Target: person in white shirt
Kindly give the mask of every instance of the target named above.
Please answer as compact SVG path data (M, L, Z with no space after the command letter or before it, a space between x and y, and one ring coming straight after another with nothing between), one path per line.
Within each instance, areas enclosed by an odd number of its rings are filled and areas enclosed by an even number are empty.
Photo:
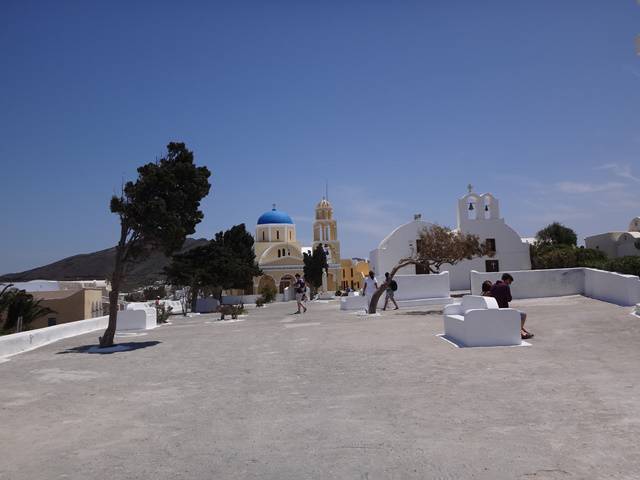
M377 291L378 287L377 280L373 271L370 271L368 276L364 279L363 295L365 296L366 300L366 306L367 312L369 312L369 308L372 296Z

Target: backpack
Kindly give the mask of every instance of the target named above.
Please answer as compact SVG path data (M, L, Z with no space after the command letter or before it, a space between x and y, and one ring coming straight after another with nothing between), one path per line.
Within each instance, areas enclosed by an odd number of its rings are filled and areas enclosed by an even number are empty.
M397 282L395 280L391 280L390 285L389 285L391 290L395 292L398 288Z
M301 293L305 293L306 287L305 283L303 280L299 280L297 283L296 288L296 293L303 294Z

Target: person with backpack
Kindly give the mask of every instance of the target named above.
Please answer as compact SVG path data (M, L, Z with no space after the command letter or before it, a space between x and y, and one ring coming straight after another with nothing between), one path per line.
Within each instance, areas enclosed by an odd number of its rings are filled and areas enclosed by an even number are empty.
M386 294L385 303L383 309L383 311L387 309L388 303L390 299L395 306L395 310L399 309L398 305L394 298L395 291L397 291L398 287L397 282L390 278L390 274L387 272L385 275Z
M307 309L304 305L303 302L305 298L306 294L306 285L304 279L301 278L300 274L295 273L296 280L294 284L296 300L298 309L296 314L300 314L303 308L303 313L307 313Z

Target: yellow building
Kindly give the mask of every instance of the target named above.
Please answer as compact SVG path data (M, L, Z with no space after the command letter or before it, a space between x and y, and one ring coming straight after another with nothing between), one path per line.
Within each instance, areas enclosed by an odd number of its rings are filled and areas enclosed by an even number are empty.
M31 292L35 300L42 300L40 306L51 308L55 312L35 319L31 324L31 328L39 328L102 316L107 314L103 309L102 299L104 294L100 288L83 288L79 290L64 290Z
M322 245L327 256L328 269L327 276L327 287L328 291L337 291L342 283L342 275L340 249L340 243L338 239L337 223L333 216L333 208L329 201L324 197L316 206L315 213L315 220L313 226L313 249L315 250L318 245Z
M254 293L258 294L266 285L276 288L279 293L284 293L284 289L294 283L296 273L303 275L303 269L304 265L302 248L296 237L296 227L289 215L282 211L276 209L275 204L271 211L265 212L258 220L256 227L254 249L257 262L264 275L254 278ZM330 203L324 198L316 205L315 218L313 226L313 249L318 245L322 245L326 252L328 265L327 280L328 291L334 291L340 288L342 281L342 270L340 262L340 244L338 240L337 223L333 216L333 209Z
M259 217L256 228L254 248L258 265L263 272L262 276L254 278L254 291L257 295L264 287L269 286L277 289L279 293L283 293L285 288L295 283L295 273L303 275L303 259L301 245L297 240L295 224L287 213L277 210L274 203L272 210L265 213Z
M356 258L351 259L342 259L340 263L342 271L342 281L341 285L343 290L350 288L353 290L360 290L364 285L364 279L370 270L370 265L367 260Z

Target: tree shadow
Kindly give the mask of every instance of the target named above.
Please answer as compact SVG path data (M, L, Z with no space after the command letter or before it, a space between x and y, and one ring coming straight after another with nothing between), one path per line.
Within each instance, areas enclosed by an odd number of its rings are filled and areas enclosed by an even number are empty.
M116 353L127 352L154 346L163 342L158 341L147 341L143 342L126 342L114 344L112 347L101 348L97 345L87 345L76 347L72 347L56 353L59 354L79 353L94 354L99 354L103 355Z
M440 315L444 314L442 309L439 310L433 310L417 311L413 311L395 312L395 314L400 315L422 316L425 315Z

